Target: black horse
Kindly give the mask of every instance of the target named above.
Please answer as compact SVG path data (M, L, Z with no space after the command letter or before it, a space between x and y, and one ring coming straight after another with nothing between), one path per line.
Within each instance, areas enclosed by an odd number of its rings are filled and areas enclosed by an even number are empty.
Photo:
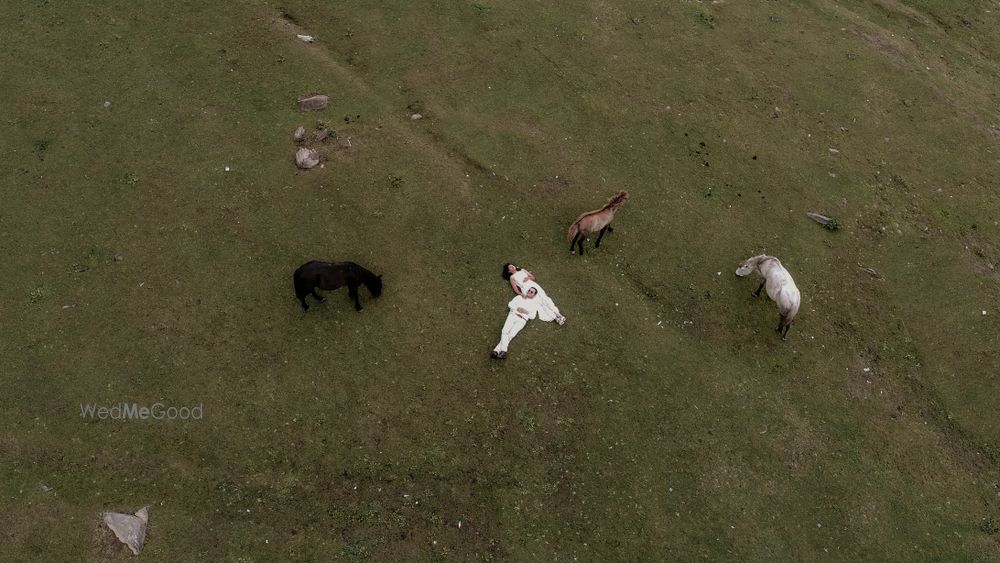
M358 294L358 288L362 283L366 286L373 297L379 297L382 291L382 284L381 275L376 275L356 263L350 262L329 262L311 261L302 265L294 272L293 279L296 296L300 301L304 310L309 308L305 300L306 296L310 294L321 302L325 300L316 291L316 287L326 290L332 290L347 284L350 297L354 299L356 311L362 310Z

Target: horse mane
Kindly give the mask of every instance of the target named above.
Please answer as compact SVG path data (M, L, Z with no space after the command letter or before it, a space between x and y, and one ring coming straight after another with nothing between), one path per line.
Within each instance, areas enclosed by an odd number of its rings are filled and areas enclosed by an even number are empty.
M610 198L608 202L602 209L603 210L611 208L616 208L624 203L629 197L629 193L626 191L620 191L620 192L611 198Z

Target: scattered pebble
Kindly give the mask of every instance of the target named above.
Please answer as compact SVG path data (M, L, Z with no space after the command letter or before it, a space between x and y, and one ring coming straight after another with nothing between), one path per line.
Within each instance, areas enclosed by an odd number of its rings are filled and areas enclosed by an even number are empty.
M294 130L293 135L293 142L301 142L305 137L305 128L301 126Z
M829 152L834 155L839 154L840 151L838 149L832 148L828 148Z
M423 118L422 114L418 113L415 113L410 116L411 120L418 120Z
M309 35L297 34L296 37L302 41L306 43L310 43L314 42L314 37Z
M231 169L229 168L231 167L227 165L223 167L225 172L229 172Z
M106 101L103 103L103 107L107 108L111 107L112 103L111 101Z
M772 16L769 17L769 20L774 23L780 22L780 18L781 17L772 15Z

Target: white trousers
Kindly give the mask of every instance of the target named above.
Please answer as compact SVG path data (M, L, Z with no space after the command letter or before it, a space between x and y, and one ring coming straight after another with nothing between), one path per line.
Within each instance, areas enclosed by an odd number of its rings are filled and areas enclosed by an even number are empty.
M501 332L501 338L494 350L496 352L506 352L512 339L525 327L528 321L511 310L508 315L505 323Z

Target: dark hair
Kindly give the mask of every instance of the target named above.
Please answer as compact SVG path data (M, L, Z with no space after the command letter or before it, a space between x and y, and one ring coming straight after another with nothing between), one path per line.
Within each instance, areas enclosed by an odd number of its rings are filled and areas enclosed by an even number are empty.
M508 271L509 266L514 265L513 263L505 263L503 267L502 276L503 280L509 280L512 274ZM521 268L517 268L515 264L516 270L521 270Z

